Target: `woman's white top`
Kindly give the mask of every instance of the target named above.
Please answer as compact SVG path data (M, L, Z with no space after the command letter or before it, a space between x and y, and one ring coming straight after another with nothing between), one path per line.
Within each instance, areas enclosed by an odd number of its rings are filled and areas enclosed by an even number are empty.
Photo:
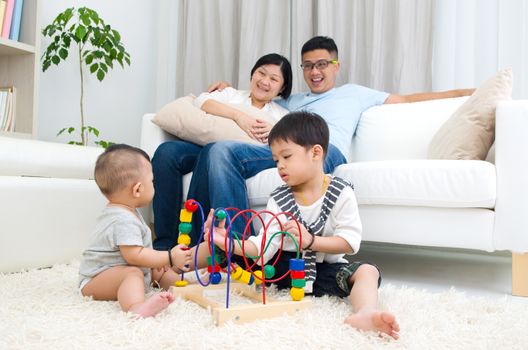
M204 92L194 99L194 105L199 108L201 108L204 102L210 99L213 99L219 102L232 104L236 104L248 106L252 106L250 95L250 91L237 90L231 87L227 87L221 91L215 91L210 93ZM272 101L264 105L264 106L260 111L268 113L272 119L276 122L286 114L289 112L287 110L276 103Z

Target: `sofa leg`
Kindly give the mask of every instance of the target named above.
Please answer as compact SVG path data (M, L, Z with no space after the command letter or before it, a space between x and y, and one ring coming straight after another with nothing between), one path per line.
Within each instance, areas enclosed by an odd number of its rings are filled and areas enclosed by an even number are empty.
M521 296L528 297L528 253L520 254L516 253L512 253L512 295Z

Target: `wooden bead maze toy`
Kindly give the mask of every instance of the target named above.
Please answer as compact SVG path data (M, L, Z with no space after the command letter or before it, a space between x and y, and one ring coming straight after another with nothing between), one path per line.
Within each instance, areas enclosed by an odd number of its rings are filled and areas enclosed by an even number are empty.
M282 213L274 214L268 211L239 210L235 208L219 208L214 211L213 221L209 233L208 247L210 255L207 259L209 278L206 282L202 281L197 266L198 256L194 256L195 272L198 284L187 284L182 275L181 281L177 281L170 291L175 295L194 302L212 311L214 324L220 326L229 321L239 324L259 319L279 316L285 314L291 314L311 306L311 300L304 298L304 288L305 282L304 261L300 256L300 248L302 241L298 244L288 232L279 231L272 234L270 241L277 235L281 236L281 248L285 236L289 236L296 244L296 259L290 259L288 271L278 278L273 279L275 272L275 265L279 259L282 249L278 253L272 264L264 264L264 253L270 244L265 246L268 226L275 220L278 222L278 215L286 215L293 218L290 213ZM180 213L180 220L178 244L190 244L189 234L193 213L200 209L202 221L202 227L199 242L203 239L204 214L201 205L192 199L187 201ZM246 235L250 234L251 223L257 217L263 226L263 236L260 256L249 256L254 262L250 263L244 248L244 243ZM277 282L290 274L292 282L290 293L292 300L288 301L274 300L266 297L266 284ZM226 239L222 250L213 244L215 220L220 221L226 219ZM246 220L246 226L241 241L230 229L231 223L240 216ZM232 258L235 240L241 248L245 268L232 263ZM230 305L229 300L231 292L249 299L254 303L238 305ZM223 294L225 289L225 305L210 298ZM271 215L271 219L265 224L263 214ZM232 220L227 211L236 211ZM226 281L222 282L222 272L226 273ZM251 214L251 219L247 219L246 214ZM255 268L260 260L260 269ZM222 268L222 261L226 262L226 266Z

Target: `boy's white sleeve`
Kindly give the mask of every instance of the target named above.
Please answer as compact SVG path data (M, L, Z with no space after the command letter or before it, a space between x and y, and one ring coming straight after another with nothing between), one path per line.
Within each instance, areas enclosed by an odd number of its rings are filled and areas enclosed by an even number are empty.
M213 99L219 102L226 103L230 103L233 97L238 92L234 88L228 87L220 91L214 91L210 93L208 92L201 93L199 96L194 99L193 103L196 108L201 108L204 102L210 99Z
M271 238L275 233L280 231L280 223L276 220L272 220L273 216L270 214L262 215L264 226L269 225L266 231L266 240L262 246L264 235L264 227L262 228L257 236L250 237L247 239L256 245L258 251L258 255L261 255L261 250L269 244L264 254L264 263L266 263L274 256L281 246L281 234L277 235L271 239ZM271 197L267 204L266 210L274 214L280 213L281 211L276 202ZM284 224L287 220L286 215L281 215L277 218ZM292 240L285 238L285 243ZM260 266L260 259L257 261ZM255 220L259 220L257 217Z
M343 191L336 202L334 209L331 213L332 219L335 223L334 236L339 236L346 240L353 250L351 254L355 254L359 251L362 235L362 226L359 214L357 201L353 189L347 186Z

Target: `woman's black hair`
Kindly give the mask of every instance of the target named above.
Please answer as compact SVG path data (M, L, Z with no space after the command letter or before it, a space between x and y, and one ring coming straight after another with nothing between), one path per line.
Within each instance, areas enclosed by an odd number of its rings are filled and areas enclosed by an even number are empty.
M264 65L272 64L280 67L284 82L283 87L279 95L281 98L286 99L290 96L292 88L292 71L290 63L287 58L281 55L275 53L271 53L263 56L259 58L253 67L251 71L250 77L252 76L256 69Z

